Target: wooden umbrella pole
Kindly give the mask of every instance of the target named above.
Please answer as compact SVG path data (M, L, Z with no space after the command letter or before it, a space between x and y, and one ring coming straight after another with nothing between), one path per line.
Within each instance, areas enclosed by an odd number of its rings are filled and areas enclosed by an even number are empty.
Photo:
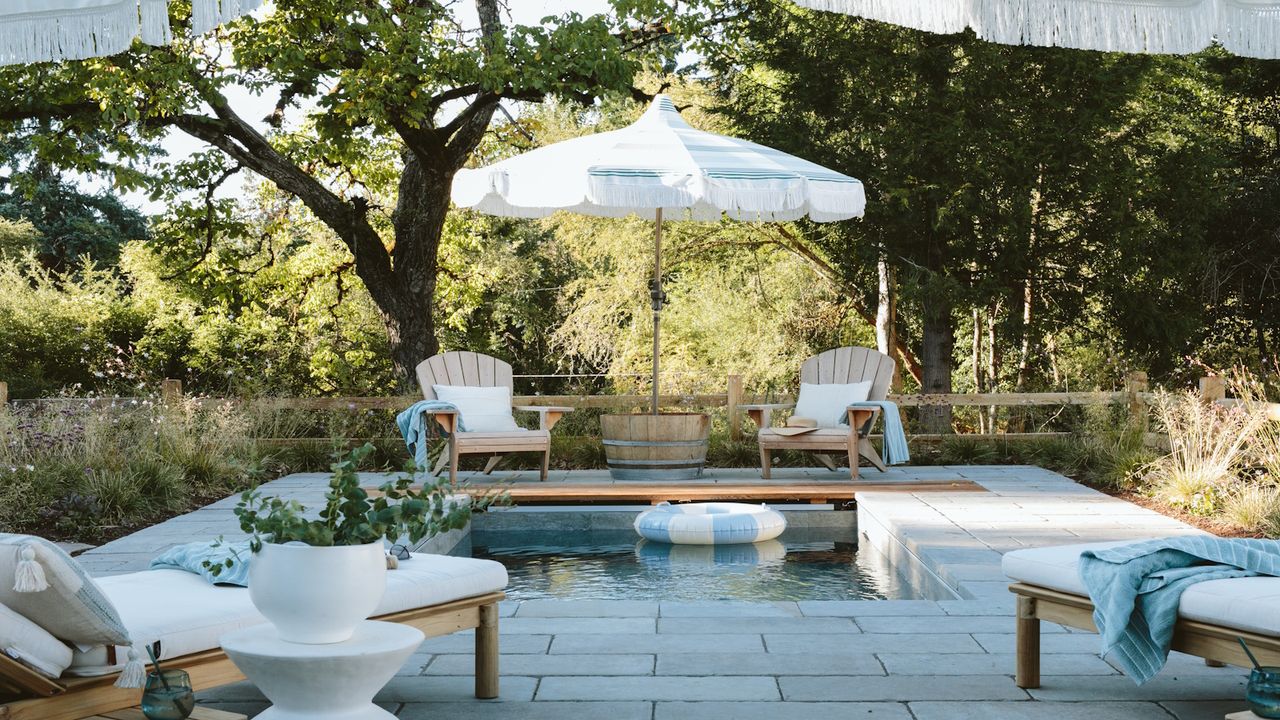
M651 414L657 415L659 406L659 365L660 343L660 314L664 300L661 282L662 216L662 208L657 208L655 219L655 240L654 271L651 289L651 296L653 315L653 344L652 367Z

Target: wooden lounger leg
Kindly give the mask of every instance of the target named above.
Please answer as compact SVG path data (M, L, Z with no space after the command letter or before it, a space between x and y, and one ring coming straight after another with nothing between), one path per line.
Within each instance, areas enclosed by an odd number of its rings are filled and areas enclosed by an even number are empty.
M497 602L479 607L479 624L475 631L475 697L483 699L497 698L499 694L499 623Z
M772 464L771 457L771 452L768 448L761 447L760 450L762 479L771 479L771 468Z
M549 444L547 448L544 452L541 463L539 479L543 482L547 481L549 470L550 453L551 451Z
M1016 602L1016 686L1025 689L1040 688L1040 621L1035 615L1035 599L1018 595Z

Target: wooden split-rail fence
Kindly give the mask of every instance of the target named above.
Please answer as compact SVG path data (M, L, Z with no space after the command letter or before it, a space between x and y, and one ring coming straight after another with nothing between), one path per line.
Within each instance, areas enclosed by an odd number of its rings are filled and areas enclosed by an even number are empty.
M889 395L901 407L949 406L954 407L1020 407L1125 405L1134 422L1146 427L1148 394L1147 373L1128 373L1122 391L939 393L920 393L916 395ZM235 402L266 410L334 411L341 410L401 410L421 399L418 395L371 397L300 397L196 398L208 402ZM659 404L668 409L725 409L731 438L741 438L744 431L744 415L738 407L756 402L791 402L792 397L768 397L745 395L741 374L726 377L726 392L659 396ZM565 406L580 409L631 411L648 406L650 397L646 395L524 395L513 398L515 405ZM1058 437L1069 433L1037 432L965 433L963 437L1018 439ZM159 387L162 402L178 402L184 399L182 380L166 379ZM1211 392L1223 387L1220 378L1204 378L1201 386ZM41 398L16 401L46 404L84 398ZM911 437L928 441L952 435L911 433ZM8 383L0 382L0 406L9 401ZM119 401L121 398L100 398L99 402Z
M890 394L889 398L903 408L938 406L990 408L1016 408L1078 406L1120 406L1125 408L1132 424L1145 432L1149 422L1150 391L1146 372L1130 372L1125 377L1123 389L1113 391L1024 392L921 394ZM415 395L366 397L316 397L196 398L202 402L233 402L269 410L325 411L402 410L421 398ZM745 394L743 376L734 374L726 377L726 392L706 394L666 394L659 397L661 407L672 409L725 408L730 436L739 440L743 435L745 413L738 409L743 405L762 402L791 402L791 397L763 397ZM651 397L646 394L611 394L607 395L520 395L514 397L514 405L554 406L627 412L647 407ZM1009 432L946 434L911 433L908 426L910 439L927 442L958 436L974 439L1030 440L1067 436L1065 432ZM1199 391L1206 400L1229 405L1239 402L1226 397L1226 383L1221 376L1212 375L1199 379ZM185 400L183 385L180 380L170 379L162 381L160 395L162 402L171 403ZM1273 420L1280 421L1280 404L1271 404L1264 409ZM9 401L7 384L0 380L0 407ZM1147 442L1158 447L1164 439L1159 435L1146 433ZM45 403L66 402L61 398L15 401L16 402ZM118 402L120 398L101 398L98 402Z

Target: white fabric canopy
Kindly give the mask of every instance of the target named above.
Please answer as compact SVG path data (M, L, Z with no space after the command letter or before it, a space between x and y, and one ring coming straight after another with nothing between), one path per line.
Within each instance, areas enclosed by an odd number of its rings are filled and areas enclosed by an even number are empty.
M669 98L660 94L637 122L623 129L591 135L546 146L484 168L460 170L455 179L452 196L455 204L493 215L536 218L562 210L612 218L638 213L651 218L659 208L668 219L718 220L724 215L742 221L787 221L807 216L820 223L862 216L866 203L861 181L774 149L746 141L697 130L685 123Z
M0 0L0 65L80 59L116 54L128 49L134 39L140 37L146 44L164 45L172 40L166 0ZM207 32L220 24L260 7L264 0L192 0L192 33L199 34Z
M957 33L970 26L980 38L1004 44L1053 46L1118 52L1189 54L1205 49L1217 38L1228 51L1241 56L1271 59L1280 58L1280 0L795 0L801 6L859 16L937 33Z

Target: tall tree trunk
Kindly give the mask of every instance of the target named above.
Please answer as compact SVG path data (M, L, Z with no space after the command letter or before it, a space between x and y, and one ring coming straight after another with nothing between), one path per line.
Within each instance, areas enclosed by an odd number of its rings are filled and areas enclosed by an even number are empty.
M988 352L987 359L985 388L987 392L998 392L999 369L1002 359L997 340L996 323L1002 307L1002 303L998 301L989 309L986 320L987 348ZM997 409L996 405L989 405L987 409L987 415L986 426L987 432L995 432Z
M886 257L882 254L878 260L878 299L875 325L878 351L889 356L900 355L899 350L900 345L897 332L897 296L894 270L889 265ZM902 388L902 367L905 357L898 357L891 383L891 390L898 391Z
M1015 392L1023 392L1029 376L1030 364L1030 357L1032 349L1032 333L1034 298L1034 287L1032 279L1028 276L1023 285L1022 308L1022 322L1017 374L1015 385Z
M971 313L972 328L971 347L971 364L974 393L982 393L984 389L983 358L982 345L982 329L983 325L980 310L975 306ZM984 413L980 407L977 414L979 432L985 432Z
M945 290L941 289L927 294L922 306L922 392L927 393L952 393L953 356L955 340L951 301ZM951 405L923 406L919 415L925 433L951 433L952 411Z
M437 284L439 243L448 209L451 176L433 169L428 171L413 153L406 151L404 155L404 169L399 182L398 200L393 219L395 233L394 268L388 278L365 278L366 284L383 283L394 290L378 306L390 340L392 360L403 383L412 384L416 365L437 352L439 347L434 324L435 291Z

